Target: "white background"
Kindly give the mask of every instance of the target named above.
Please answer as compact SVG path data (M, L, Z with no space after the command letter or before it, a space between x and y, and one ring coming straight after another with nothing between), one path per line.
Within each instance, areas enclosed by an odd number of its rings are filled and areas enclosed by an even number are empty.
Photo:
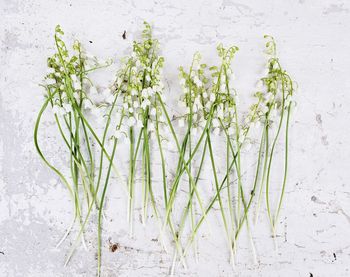
M229 265L222 229L212 231L210 235L205 234L199 249L199 262L186 270L180 268L176 274L189 276L313 276L349 276L350 254L350 191L349 187L350 149L349 142L350 96L350 1L325 0L247 1L124 1L102 0L98 1L0 0L1 14L0 109L0 252L0 276L94 276L96 268L94 257L96 249L94 225L87 234L89 253L80 248L67 268L62 267L73 237L69 237L58 251L55 246L71 220L71 207L67 192L60 183L55 183L56 177L45 167L34 149L32 136L35 118L43 100L42 90L38 85L46 72L46 57L53 53L53 33L55 25L59 23L65 31L69 42L76 36L94 54L103 58L112 57L117 60L129 52L133 34L137 37L145 19L154 26L155 35L160 41L166 62L164 72L169 86L166 92L174 102L180 92L177 80L177 68L181 65L188 65L194 52L199 49L208 63L216 62L215 44L236 45L240 48L233 66L237 76L236 89L244 99L252 96L255 82L261 75L264 62L264 33L275 37L281 62L298 84L296 99L298 105L292 119L290 175L278 233L279 250L275 253L266 222L266 213L261 216L261 226L254 233L259 264L253 265L249 244L242 243L238 256L238 266L234 272ZM125 212L116 208L125 209L124 196L117 189L107 202L106 214L108 223L104 225L103 249L104 276L167 276L172 256L161 251L160 244L151 240L156 237L157 229L139 227L135 239L128 239ZM50 157L60 153L55 147L55 129L47 122L43 146ZM115 254L108 251L108 238L122 246ZM110 69L105 82L113 80L114 74ZM127 30L127 40L122 39L123 30Z

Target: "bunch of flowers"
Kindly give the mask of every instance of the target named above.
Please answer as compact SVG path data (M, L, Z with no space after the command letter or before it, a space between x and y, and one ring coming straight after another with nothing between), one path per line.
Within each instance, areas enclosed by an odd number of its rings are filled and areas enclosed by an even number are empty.
M261 78L259 90L254 95L256 102L250 106L248 114L242 122L239 118L237 94L232 85L234 77L230 64L234 55L238 48L234 47L226 49L219 45L218 52L222 62L220 67L211 67L211 78L205 74L206 64L199 64L200 54L196 53L189 73L180 68L180 82L185 92L180 105L186 108L186 113L179 120L179 126L184 127L186 121L188 125L188 136L194 130L195 135L199 129L202 133L199 143L204 134L206 134L201 161L194 185L189 194L189 200L180 222L183 222L192 206L193 196L196 189L206 150L208 147L216 191L216 193L199 219L193 224L195 220L191 217L192 233L184 249L180 255L180 261L184 258L190 246L194 241L200 226L216 202L218 202L231 255L231 260L234 265L234 255L239 234L244 224L245 224L250 235L250 228L248 216L259 182L260 186L256 208L256 218L259 210L263 189L265 188L267 210L274 238L276 234L276 227L283 199L287 176L288 150L288 132L291 109L293 103L291 99L294 90L292 81L288 74L282 69L276 56L275 43L272 37L266 36L269 40L266 45L269 57L267 77ZM262 130L257 159L257 166L253 185L249 199L245 198L244 187L242 178L241 159L241 149L244 144L249 144L249 132L252 128ZM269 199L270 195L269 186L274 150L283 125L285 129L285 147L284 170L281 191L275 214L272 215ZM210 133L216 135L223 134L226 139L226 174L219 183L216 164L211 142ZM228 215L227 217L222 194L226 186L228 205ZM250 236L254 260L256 260L254 242ZM236 183L237 191L234 198L231 188ZM269 143L269 133L274 133L272 146ZM233 173L237 182L230 182ZM189 164L193 156L189 149ZM178 233L182 231L184 225L180 225ZM236 203L234 208L231 203ZM199 202L201 197L197 196Z
M46 76L44 85L46 99L38 115L34 131L34 143L39 154L43 160L60 178L67 188L74 204L74 217L72 223L63 237L58 244L57 247L62 243L72 230L75 222L79 222L79 231L75 242L67 258L66 265L76 249L80 237L85 248L84 231L93 207L97 208L99 215L98 229L100 234L101 226L101 216L103 208L104 190L101 196L99 192L103 169L102 165L103 155L111 162L105 178L105 187L107 186L113 161L114 153L110 156L104 147L105 135L101 141L89 121L87 111L93 108L97 109L96 104L89 97L88 90L94 88L92 82L89 77L89 73L98 69L109 65L109 63L99 63L96 58L86 53L79 42L75 41L73 45L74 54L71 56L62 38L64 34L61 28L57 25L54 39L57 51L53 56L48 58L49 72ZM69 161L70 176L63 174L64 169L59 169L46 158L40 146L38 133L43 114L48 107L52 108L53 116L64 144L67 148ZM101 160L96 164L96 153L92 150L95 143L100 146ZM109 99L118 95L118 91L112 91ZM82 204L85 199L86 205Z
M211 134L218 136L221 132L226 135L228 148L226 157L227 161L227 181L232 165L229 169L229 162L232 158L236 160L236 156L231 140L236 141L238 146L241 139L237 113L236 100L237 95L232 87L232 82L234 79L234 75L230 66L233 58L238 49L234 46L226 49L220 44L217 48L219 57L221 62L220 66L213 66L208 69L206 64L200 64L200 54L196 52L190 70L187 74L182 67L180 70L180 82L183 88L184 95L181 99L182 105L186 107L186 114L179 119L179 125L182 126L187 122L187 131L183 145L188 145L188 159L189 167L191 167L191 162L200 145L204 142L202 149L202 156L195 180L189 187L189 198L188 203L183 212L180 227L177 233L181 234L184 226L185 219L190 211L192 233L186 247L180 257L180 260L184 258L189 246L193 242L199 227L213 205L213 200L205 209L197 190L197 186L207 151L209 150L209 155L211 163L217 198L219 201L220 209L231 254L233 258L233 243L230 229L224 209L223 203L220 192L222 185L220 187L217 171L213 148L211 140ZM194 193L202 210L202 215L196 225L193 216L192 205ZM196 134L199 129L201 135L192 151L191 136ZM228 192L230 197L230 185L228 185Z
M251 207L255 202L255 222L257 221L264 191L267 212L273 234L275 238L287 180L288 160L289 128L293 103L294 84L287 72L282 68L276 54L276 44L272 37L267 36L266 51L268 55L267 73L259 82L258 91L254 94L255 102L250 106L248 114L244 118L239 110L238 94L234 88L235 76L231 66L238 48L234 46L227 48L220 44L217 48L220 65L210 67L201 62L201 55L196 52L188 71L180 66L179 73L183 94L179 98L180 107L185 111L180 115L172 117L168 113L162 79L163 57L159 55L159 42L153 38L150 25L145 22L141 41L134 41L131 55L124 58L113 85L101 91L95 87L88 74L111 63L101 63L94 57L86 53L78 41L74 41L72 56L62 39L63 31L57 25L55 35L56 53L48 59L49 72L45 77L45 101L38 115L34 131L34 143L41 158L60 178L68 190L74 204L74 217L72 223L58 245L59 247L78 221L78 234L66 261L67 265L81 239L85 248L84 232L94 206L98 212L97 235L97 274L101 275L102 248L101 244L103 209L112 173L121 176L115 164L118 142L127 139L129 148L129 166L127 186L128 204L128 219L132 236L135 195L137 191L135 187L139 156L141 156L142 205L142 223L147 222L149 204L159 225L162 244L166 250L164 239L165 229L169 228L171 237L175 245L172 272L178 261L186 266L185 257L192 246L196 252L196 238L200 228L213 207L218 204L232 264L234 265L238 237L244 225L250 236L254 259L255 251L251 233L250 215ZM69 175L47 160L39 144L38 132L44 112L50 106L58 131L68 152ZM276 210L271 208L271 193L270 186L276 146L280 143L283 131L284 156L283 163L283 175ZM256 129L259 136L253 185L249 186L242 177L244 150L251 145L251 129ZM154 144L159 152L161 172L164 209L160 208L155 198L155 188L152 175L155 164L150 161L155 159ZM208 180L200 180L208 157L214 186L208 204L204 201L199 189L199 183L206 187ZM177 157L174 178L169 181L166 160L166 145L175 144ZM224 158L225 170L219 170L217 154L214 139L226 147ZM180 189L188 192L184 206L176 206ZM183 134L181 141L170 118L175 118ZM188 190L182 188L183 177L187 177ZM185 226L189 226L189 236L185 238ZM91 114L99 126L94 126ZM178 222L176 210L181 210ZM96 131L102 126L102 134ZM251 193L247 196L248 188Z
M295 88L292 80L289 75L281 66L276 53L276 45L272 36L264 36L267 40L266 47L266 52L268 56L267 71L267 75L260 80L260 84L265 89L261 94L262 102L262 106L260 110L260 117L263 127L262 136L260 144L261 149L264 149L263 162L260 161L261 157L259 153L259 161L258 165L262 167L262 175L260 188L256 211L256 222L258 217L261 200L264 186L265 188L265 196L267 211L274 239L276 236L276 229L284 195L287 178L288 162L289 126L292 108L295 103L292 99ZM270 190L271 168L273 163L276 146L280 139L283 128L285 133L283 142L284 144L283 174L280 194L275 211L271 211L270 194ZM261 169L258 166L257 172Z
M134 186L136 169L136 163L139 152L141 151L142 159L143 207L143 222L145 223L147 216L147 209L149 196L155 213L157 217L158 215L152 188L151 175L151 152L150 145L151 133L156 134L159 144L159 148L163 157L160 130L163 130L166 125L166 121L161 108L159 102L165 100L163 93L164 86L162 82L162 70L164 58L158 55L159 47L158 41L152 38L151 26L145 22L145 28L143 32L143 40L140 42L134 42L132 55L124 59L122 68L117 75L116 86L121 87L121 94L120 105L118 108L118 114L125 117L121 126L116 128L114 135L117 139L123 136L128 137L130 146L130 164L128 182L129 201L128 210L128 219L130 223L130 231L132 235L133 215Z
M94 201L98 207L94 182L95 172L94 156L91 147L91 132L89 124L86 119L81 108L86 100L85 92L89 82L88 72L95 70L98 65L96 60L92 60L86 55L79 42L75 41L73 48L75 54L71 56L62 38L63 32L59 26L56 26L55 41L57 52L52 57L48 58L48 62L49 72L45 78L46 100L39 114L36 125L34 140L39 153L44 160L61 178L64 183L67 187L75 203L75 215L73 223L77 219L82 223L81 204L81 200L85 198L88 206ZM58 129L63 140L69 152L70 165L72 185L68 177L66 177L45 158L39 146L37 134L42 114L46 109L49 104L51 106ZM79 185L82 184L84 192L83 196L80 195ZM87 155L82 151L83 147L87 149Z

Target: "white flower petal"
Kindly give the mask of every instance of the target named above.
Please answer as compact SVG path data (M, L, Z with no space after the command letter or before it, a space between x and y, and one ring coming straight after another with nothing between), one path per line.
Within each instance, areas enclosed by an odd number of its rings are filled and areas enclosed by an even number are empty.
M141 120L137 120L137 126L136 124L137 127L142 128L144 126L142 121Z
M150 111L150 115L155 116L156 114L156 109L153 107Z
M220 128L216 128L213 130L213 134L216 136L218 136L220 133Z
M114 134L114 136L116 139L120 139L121 138L123 134L120 130L116 130Z
M128 120L128 126L131 127L135 126L136 122L136 119L134 117L130 117Z
M215 128L220 126L220 123L218 119L214 118L212 121L213 127Z
M182 118L180 118L178 122L179 127L184 127L184 119Z
M227 133L228 131L228 135L233 135L234 133L234 129L231 125L231 127L229 127Z

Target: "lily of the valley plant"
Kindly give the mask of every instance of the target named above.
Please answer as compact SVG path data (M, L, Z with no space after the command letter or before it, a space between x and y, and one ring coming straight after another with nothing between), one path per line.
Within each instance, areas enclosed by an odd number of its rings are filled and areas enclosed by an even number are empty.
M165 98L162 71L165 59L159 55L159 42L153 38L150 25L145 23L142 39L133 43L132 54L123 58L114 83L102 89L96 87L89 76L91 72L109 66L109 62L100 63L96 58L86 53L77 40L70 50L62 40L63 32L57 25L55 35L56 52L48 60L49 71L45 78L45 100L37 118L34 131L34 142L40 156L50 169L54 171L68 190L73 206L73 220L57 247L75 230L76 236L66 259L67 265L80 241L86 249L84 234L93 212L97 213L97 275L101 275L102 255L102 230L105 201L111 187L123 182L116 165L119 158L118 146L123 139L123 147L127 146L129 151L127 181L122 187L126 188L127 216L131 238L133 236L135 205L135 195L141 195L141 215L143 225L152 216L158 225L161 245L167 252L169 243L174 245L172 269L173 274L178 262L186 267L186 256L192 248L196 257L200 228L214 209L218 208L227 244L230 261L234 266L238 248L239 235L245 227L250 239L253 259L256 259L252 230L257 223L263 201L266 206L267 216L276 245L277 229L287 182L289 133L290 121L293 104L294 84L287 72L282 68L276 53L276 44L272 37L266 35L267 73L259 81L258 91L254 93L254 101L247 114L239 105L240 92L235 90L235 75L231 65L238 50L236 46L225 48L220 44L217 48L219 64L211 67L201 61L201 55L196 53L189 68L180 67L180 82L183 92L179 94L179 102L183 113L171 115ZM63 167L46 155L39 142L39 128L47 108L50 108L57 131L66 150L59 153L65 162ZM254 166L245 166L245 161L250 145L256 150ZM281 162L276 152L277 146L283 150L283 172L276 172L274 165ZM169 148L175 149L176 160L168 164ZM279 188L273 177L282 175ZM272 201L275 196L272 191L280 191L276 202ZM210 193L209 197L201 195L203 191ZM247 175L253 176L253 181L248 181ZM155 176L161 176L161 181L155 181ZM113 173L117 178L112 180Z

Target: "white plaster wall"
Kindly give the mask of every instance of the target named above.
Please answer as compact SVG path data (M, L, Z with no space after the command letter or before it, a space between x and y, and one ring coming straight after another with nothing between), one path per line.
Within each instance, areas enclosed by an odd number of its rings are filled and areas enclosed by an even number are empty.
M86 234L89 252L79 248L68 267L62 266L72 240L72 236L57 250L55 246L69 224L72 214L67 192L61 184L55 184L56 177L42 163L34 148L32 135L34 120L42 102L42 89L38 86L46 71L46 57L53 52L53 27L59 23L66 32L68 40L75 35L86 45L89 51L101 57L119 58L127 53L134 34L138 34L144 20L151 22L161 43L166 62L164 73L169 84L169 98L174 102L180 89L177 83L177 66L188 65L194 52L199 49L208 63L215 61L215 45L220 42L239 46L240 50L234 63L237 77L237 91L248 99L254 88L254 82L260 77L264 58L262 52L264 45L263 34L271 34L276 38L280 58L282 63L299 85L296 99L298 106L293 116L289 180L278 235L279 250L275 253L266 222L266 216L261 216L260 224L253 232L259 262L255 266L252 261L249 244L242 239L235 272L230 267L221 229L215 230L219 215L211 217L214 226L211 234L203 227L203 240L200 244L199 261L187 270L179 269L176 274L185 276L350 276L350 190L349 185L350 169L349 123L350 119L350 2L345 0L234 1L230 0L216 1L124 1L102 0L98 1L0 0L1 46L0 73L0 276L94 276L96 271L95 252L95 230L92 224ZM135 239L128 239L125 218L125 196L113 188L107 204L103 243L103 276L167 276L172 257L161 251L159 244L153 241L157 233L156 226L137 227ZM54 127L47 121L46 130L41 138L49 156L54 157L60 151L55 145ZM120 243L121 248L114 253L108 251L108 239ZM113 70L109 70L105 79L113 81ZM127 30L127 41L121 38L123 30Z

